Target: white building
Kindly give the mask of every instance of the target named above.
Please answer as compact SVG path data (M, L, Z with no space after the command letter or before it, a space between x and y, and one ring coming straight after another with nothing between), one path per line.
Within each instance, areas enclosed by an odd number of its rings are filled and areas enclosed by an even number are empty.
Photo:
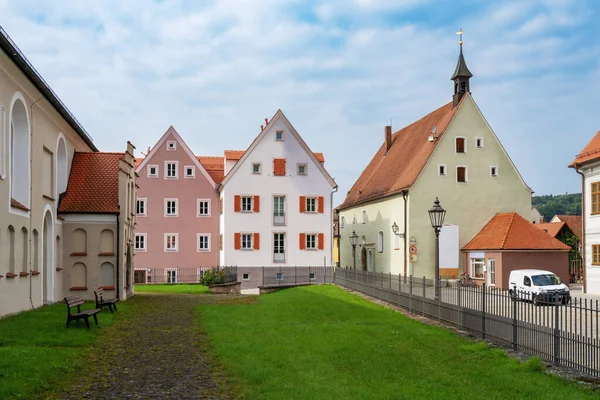
M225 151L225 178L218 188L220 199L220 265L238 266L238 277L242 282L242 290L270 284L290 284L307 279L321 279L317 267L332 266L332 197L337 185L323 166L324 160L322 154L312 152L282 112L278 110L245 152Z
M582 176L582 200L583 234L581 238L582 242L584 272L583 270L584 281L584 285L583 289L585 293L596 294L600 294L600 130L585 147L579 155L574 160L569 167L573 168Z

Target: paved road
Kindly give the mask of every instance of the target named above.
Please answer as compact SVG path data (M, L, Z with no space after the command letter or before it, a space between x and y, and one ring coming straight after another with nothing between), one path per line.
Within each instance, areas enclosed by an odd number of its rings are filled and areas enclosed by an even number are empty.
M102 337L98 346L90 356L87 367L76 377L84 379L75 383L61 399L175 399L179 400L192 399L225 399L230 398L217 383L224 381L222 373L207 353L206 348L206 338L202 335L194 317L193 308L202 302L207 296L189 295L148 295L139 295L128 301L136 312L124 314Z

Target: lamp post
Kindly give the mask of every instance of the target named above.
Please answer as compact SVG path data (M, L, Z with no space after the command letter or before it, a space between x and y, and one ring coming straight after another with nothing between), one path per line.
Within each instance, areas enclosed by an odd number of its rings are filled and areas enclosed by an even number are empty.
M435 239L435 276L434 280L435 284L435 299L438 300L440 296L439 273L439 235L443 225L446 212L440 205L438 198L436 196L433 207L428 211L432 227L434 229Z
M356 247L358 240L358 236L355 232L354 229L351 236L350 234L350 239L353 251L353 264L355 270L356 268Z

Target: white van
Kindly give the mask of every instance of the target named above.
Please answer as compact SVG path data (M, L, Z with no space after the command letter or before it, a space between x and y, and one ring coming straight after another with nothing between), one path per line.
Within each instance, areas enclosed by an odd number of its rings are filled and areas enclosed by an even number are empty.
M569 288L552 272L542 270L525 269L511 271L509 278L509 293L515 299L531 300L536 305L543 303L553 303L557 301L557 296L559 301L563 304L568 304L570 300L570 295Z

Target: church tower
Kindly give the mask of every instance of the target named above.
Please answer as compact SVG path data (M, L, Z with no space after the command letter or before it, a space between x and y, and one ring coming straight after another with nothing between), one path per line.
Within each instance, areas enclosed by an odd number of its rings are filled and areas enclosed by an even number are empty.
M459 44L460 46L460 52L457 65L455 70L451 78L454 84L453 107L456 107L465 93L468 92L470 93L470 85L469 80L473 75L469 70L464 59L462 45L463 47L462 34L462 30L456 33L459 34L460 38Z

